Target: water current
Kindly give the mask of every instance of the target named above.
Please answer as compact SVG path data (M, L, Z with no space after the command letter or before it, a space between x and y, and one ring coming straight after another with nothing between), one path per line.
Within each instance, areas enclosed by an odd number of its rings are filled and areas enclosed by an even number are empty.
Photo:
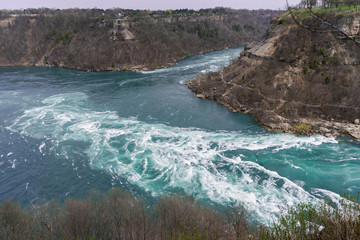
M26 205L34 201L44 201L56 198L62 200L72 197L80 198L85 197L90 189L106 191L113 187L120 187L152 200L163 193L184 192L210 203L223 205L244 204L260 221L269 222L285 208L299 202L317 201L325 196L336 201L343 194L357 194L360 190L360 143L347 138L328 138L321 136L308 137L267 131L257 124L251 116L232 112L213 102L195 98L183 83L203 73L219 70L237 57L244 48L240 47L189 57L166 69L142 72L110 72L92 73L65 69L38 67L0 67L0 200L12 198Z

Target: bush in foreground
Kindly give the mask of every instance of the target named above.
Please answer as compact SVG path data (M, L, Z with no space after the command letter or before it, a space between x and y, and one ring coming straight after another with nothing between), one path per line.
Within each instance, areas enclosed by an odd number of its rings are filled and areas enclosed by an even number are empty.
M105 194L94 192L90 193L87 199L83 200L69 199L62 206L54 201L40 205L33 205L27 209L23 209L15 203L7 200L0 204L0 240L10 240L75 239L79 240L112 239L116 240L162 239L247 239L249 232L247 221L248 215L243 208L234 208L223 214L218 213L215 209L204 204L187 195L179 194L161 196L154 206L149 204L145 200L133 197L128 193L118 189L114 189Z
M0 206L0 240L7 240L68 240L72 239L81 240L127 240L164 239L169 240L192 239L196 240L215 239L233 240L250 239L272 239L276 240L315 239L360 239L360 207L357 200L343 200L340 204L332 206L328 203L316 204L298 204L279 217L279 221L268 227L249 222L250 216L244 207L230 207L226 209L221 209L221 213L214 208L202 203L187 195L181 194L166 195L159 198L155 205L151 205L143 199L134 197L119 189L112 189L106 194L94 191L84 200L70 199L61 205L53 201L40 205L36 205L23 209L17 204L8 200L2 202Z
M287 213L280 217L279 222L272 227L267 233L267 239L315 239L319 240L324 239L360 239L360 206L358 202L353 199L344 199L337 205L324 202L321 204L298 204L296 207L289 209Z

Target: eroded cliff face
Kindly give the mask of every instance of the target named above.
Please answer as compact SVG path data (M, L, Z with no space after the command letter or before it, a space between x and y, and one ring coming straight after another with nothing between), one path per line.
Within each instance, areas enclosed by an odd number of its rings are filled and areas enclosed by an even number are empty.
M187 86L196 93L196 96L206 99L211 99L226 106L234 112L244 112L252 114L257 121L270 129L301 134L322 134L327 136L348 135L360 140L360 94L360 46L337 31L320 21L316 21L312 18L305 20L311 22L312 31L296 24L287 17L281 16L274 19L265 38L248 46L239 58L230 66L216 73L201 76L188 82ZM337 15L328 19L338 28L345 32L350 36L355 37L359 36L359 15Z
M187 11L172 14L164 13L150 13L145 11L119 10L92 10L70 9L68 10L52 10L37 14L24 14L0 16L0 66L24 65L51 66L71 68L82 70L95 71L113 70L117 71L126 70L145 70L165 67L189 55L235 46L252 41L260 37L265 33L270 21L280 11L264 10L255 11L243 10L211 9L204 12Z

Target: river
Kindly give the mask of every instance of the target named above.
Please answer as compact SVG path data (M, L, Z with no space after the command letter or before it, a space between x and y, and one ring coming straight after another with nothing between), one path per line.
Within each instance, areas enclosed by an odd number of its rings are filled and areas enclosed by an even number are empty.
M53 199L84 198L91 188L106 191L113 187L121 187L135 194L154 200L162 193L185 192L210 203L225 205L242 203L261 221L268 222L287 207L299 202L317 201L325 196L336 201L344 194L357 194L360 190L360 143L348 138L327 138L323 136L298 136L290 134L270 132L258 125L251 116L232 112L214 102L196 98L183 83L201 74L229 65L244 49L240 47L189 57L166 69L142 72L86 72L66 69L39 67L0 67L0 200L11 198L25 204Z

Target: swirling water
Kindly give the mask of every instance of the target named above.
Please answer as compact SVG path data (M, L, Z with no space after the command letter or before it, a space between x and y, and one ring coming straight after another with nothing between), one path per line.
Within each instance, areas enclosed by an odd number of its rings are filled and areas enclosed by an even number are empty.
M35 67L0 67L0 199L13 198L25 204L35 201L55 198L84 197L91 188L105 191L113 187L121 187L148 198L155 198L161 194L175 192L184 192L211 203L225 205L241 203L251 210L257 218L265 222L270 221L285 207L301 201L316 201L324 196L336 200L341 194L358 193L360 188L360 144L352 139L317 136L305 137L288 134L269 132L258 125L250 116L231 112L216 103L195 98L183 83L205 72L218 70L240 54L244 47L239 47L186 58L168 69L144 72L112 72L92 73L63 69Z

